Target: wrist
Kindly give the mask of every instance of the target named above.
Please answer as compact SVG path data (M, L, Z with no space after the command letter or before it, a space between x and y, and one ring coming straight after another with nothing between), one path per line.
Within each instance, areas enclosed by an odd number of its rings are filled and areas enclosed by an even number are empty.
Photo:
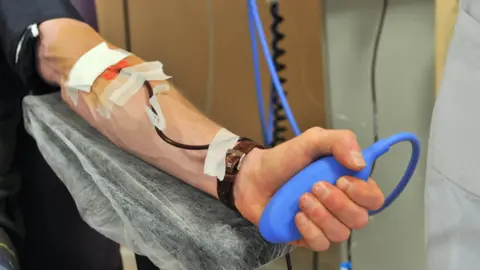
M258 206L249 203L252 195L249 191L254 183L253 182L254 179L257 179L257 175L259 171L261 158L265 150L259 148L255 148L248 153L243 159L233 188L233 192L235 200L235 204L238 210L242 216L257 226L259 222L258 211Z

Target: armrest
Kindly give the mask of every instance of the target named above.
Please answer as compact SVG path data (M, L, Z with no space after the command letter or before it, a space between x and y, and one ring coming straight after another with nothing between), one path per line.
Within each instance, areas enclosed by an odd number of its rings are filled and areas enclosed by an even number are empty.
M127 247L136 253L147 256L161 269L255 269L285 254L293 248L287 245L274 245L264 242L256 227L211 197L203 193L116 147L78 116L62 101L59 93L42 96L28 96L23 100L24 120L27 131L34 137L43 156L66 186L73 197L81 215L88 224L102 234Z

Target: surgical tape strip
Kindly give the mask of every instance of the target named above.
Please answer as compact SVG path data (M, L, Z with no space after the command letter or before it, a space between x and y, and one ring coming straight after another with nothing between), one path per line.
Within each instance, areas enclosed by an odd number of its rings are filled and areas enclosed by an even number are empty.
M76 89L68 88L67 86L66 91L67 98L68 96L72 102L72 104L76 107L78 103L79 94L77 90Z
M226 167L225 161L226 155L228 150L234 148L240 137L223 128L218 131L216 135L210 144L207 153L204 168L204 173L208 175L217 177L220 181L224 180Z
M110 112L115 104L119 106L124 106L127 101L136 93L141 89L146 80L166 80L172 77L164 74L163 69L163 65L159 62L147 62L135 66L122 69L117 78L109 83L99 98L101 107L97 108L97 110L104 118L110 118ZM160 92L169 90L169 84L165 83L156 86L153 90L155 95Z
M166 122L161 108L156 96L156 94L149 99L149 103L151 104L153 108L156 112L156 115L146 104L145 106L145 110L152 124L160 130L165 131L166 126Z
M164 84L157 85L153 90L154 94L159 94L157 93L164 92L170 90L170 85L168 83L164 83Z
M110 96L117 91L124 91L123 89L133 88L136 89L140 89L142 86L144 81L139 78L137 74L129 75L124 73L120 73L115 80L111 81L100 96L98 97L100 105L97 110L100 114L106 118L110 118L110 113L114 105L114 103L110 100Z
M123 50L114 49L110 49L104 41L80 57L73 67L69 74L66 84L66 88L74 89L86 92L91 92L91 87L95 80L109 67L117 63L130 55L130 53Z
M163 81L171 78L171 76L167 76L163 71L163 64L157 61L155 62L149 62L140 64L132 67L124 68L121 73L130 75L130 76L138 78L140 83L140 88L135 83L135 87L123 87L116 90L112 93L109 99L117 105L122 107L134 94L138 92L145 81Z

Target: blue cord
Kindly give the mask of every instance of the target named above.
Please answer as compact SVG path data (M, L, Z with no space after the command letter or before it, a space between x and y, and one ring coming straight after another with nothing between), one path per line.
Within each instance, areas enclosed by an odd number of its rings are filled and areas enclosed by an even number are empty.
M256 37L256 33L258 34L265 59L276 91L284 108L286 115L296 137L301 133L285 96L284 91L275 68L266 40L258 10L255 0L248 0L248 12L251 42L253 57L258 108L260 112L260 118L262 126L262 131L265 142L268 146L272 139L273 123L273 107L271 103L269 105L269 110L268 127L265 117L263 94L261 86L261 79L259 67L259 58ZM393 145L403 141L409 141L412 146L412 151L411 158L405 173L397 186L385 200L385 202L381 209L368 212L371 216L379 213L392 204L405 188L413 174L420 157L420 142L415 135L407 133L399 133L384 140L384 144ZM341 263L341 269L351 269L352 265L349 261Z
M262 129L262 133L264 142L264 145L269 145L270 141L271 133L269 127L266 122L265 115L262 86L261 81L260 68L258 50L256 39L256 31L252 11L249 7L248 12L250 38L251 42L253 61L254 69L254 75L256 88L257 100L257 104L259 112ZM271 111L270 107L268 111Z
M261 118L262 126L265 141L269 142L271 138L271 123L267 126L264 114L263 96L260 83L259 58L257 51L257 46L255 32L259 34L259 36L264 54L271 74L274 85L283 106L286 112L287 117L293 129L296 136L300 135L300 131L295 120L285 95L277 74L272 60L271 59L269 50L263 30L256 3L256 0L248 0L248 4L249 21L254 64L255 76L257 84L257 90L258 106L261 113ZM385 144L392 145L404 141L409 141L412 145L412 153L410 161L406 171L398 185L385 200L384 206L380 209L375 211L371 211L369 215L374 215L382 211L389 206L397 198L407 185L414 172L417 163L420 157L420 143L418 139L414 134L404 133L400 133L383 140ZM271 119L271 113L269 119Z
M254 17L252 13L253 11L248 6L247 11L248 9L249 28L253 60L254 70L254 75L256 88L257 100L257 104L260 115L260 118L264 143L264 145L270 145L273 140L274 118L273 100L270 99L268 110L269 113L268 120L266 120L264 115L265 111L264 106L262 86L261 80L259 59L255 24Z
M419 160L421 155L421 144L417 136L411 133L398 133L376 143L380 145L384 145L389 148L391 146L401 142L410 142L412 147L412 151L410 160L405 172L398 184L395 188L387 197L384 202L384 205L380 209L373 211L368 212L371 215L375 215L379 213L391 205L395 200L403 191L407 185L414 173Z
M263 52L264 56L266 60L269 71L278 96L283 106L288 120L292 128L294 134L297 136L301 134L301 132L294 117L288 102L285 95L274 64L271 58L271 54L266 40L265 34L263 30L262 23L259 15L258 8L256 4L256 0L248 0L248 7L249 17L252 21L248 24L254 24L256 28L256 33L258 34ZM261 90L259 91L257 87L257 94L258 102L263 107L263 96ZM256 46L255 37L251 36L252 47L256 53ZM254 65L258 65L258 56L257 54L256 59L254 54ZM261 118L264 118L264 111L259 112L262 114Z

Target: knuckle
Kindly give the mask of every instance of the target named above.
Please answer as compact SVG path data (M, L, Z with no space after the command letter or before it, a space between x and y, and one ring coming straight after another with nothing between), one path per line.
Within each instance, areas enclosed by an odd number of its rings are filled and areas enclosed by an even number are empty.
M310 242L310 246L316 251L320 252L327 251L330 247L331 242L327 240L323 235L319 235L318 237L311 241Z
M341 243L347 241L350 236L350 231L348 228L344 227L340 228L337 228L335 232L328 236L331 241L335 243Z
M308 214L314 222L315 222L318 226L320 222L324 222L326 220L330 218L332 218L328 212L325 208L318 205L314 207L313 207L309 213Z
M322 140L322 136L324 135L326 130L320 127L313 127L309 129L305 132L305 134L309 141L313 142L318 143Z
M384 195L381 191L380 194L375 198L377 198L374 204L374 206L372 210L376 210L380 209L383 206L385 199Z
M368 223L369 219L368 213L367 211L363 209L362 213L357 215L357 216L354 221L351 228L354 229L361 229L365 227Z
M323 133L324 131L325 133L325 129L321 128L322 127L314 126L316 127L312 127L307 130L307 133L314 135L318 135Z
M344 130L340 130L339 133L341 137L351 139L356 139L356 135L352 130L348 130L346 129Z
M342 192L340 190L332 189L330 194L322 201L325 206L331 211L337 213L342 212L346 209L348 201L347 201L345 196L342 194L338 194Z

